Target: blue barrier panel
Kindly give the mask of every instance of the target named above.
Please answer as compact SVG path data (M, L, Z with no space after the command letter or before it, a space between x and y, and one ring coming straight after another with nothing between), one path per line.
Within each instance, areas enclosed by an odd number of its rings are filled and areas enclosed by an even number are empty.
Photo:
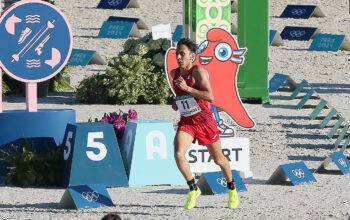
M277 91L280 86L284 84L289 77L289 76L282 74L276 73L269 81L269 91L270 93L273 92Z
M330 131L327 135L328 138L332 138L336 133L338 129L339 129L341 125L345 120L343 117L339 118L338 120Z
M64 139L63 160L63 186L74 185L98 184L101 183L107 186L128 186L127 177L113 127L111 124L103 123L78 123L74 124L68 124L66 130Z
M269 33L269 43L271 46L271 42L272 43L275 36L277 32L277 30L270 30Z
M302 98L299 102L296 107L298 109L300 109L304 107L306 102L311 98L314 93L314 90L311 89L307 91L307 92Z
M275 30L270 30L269 33L269 45L272 46L279 46L283 45L282 39L279 33Z
M108 22L115 21L127 22L131 22L135 23L138 29L148 29L147 25L144 22L144 21L138 18L127 17L111 16L107 19Z
M322 110L323 109L327 106L327 101L326 101L323 99L321 99L319 103L311 113L310 112L309 118L313 120L316 119L316 118Z
M318 168L315 172L321 173L325 173L329 170L326 170L327 166L332 162L334 162L336 166L337 166L341 173L345 174L343 175L348 175L350 172L350 162L344 154L343 151L338 151L340 152L335 152L330 155L330 157L327 157Z
M22 110L17 110L5 111L0 114L0 150L6 150L12 144L19 144L21 140L25 140L34 141L34 147L39 148L46 145L51 145L48 147L55 147L62 143L65 129L68 123L76 123L76 115L75 110L67 109L40 109L36 112L30 112ZM7 173L6 168L6 164L2 161L0 161L0 175L4 175Z
M92 50L74 49L73 48L72 53L68 62L68 65L75 66L84 66L89 64L93 64L102 65L106 64L106 63L101 57L98 53Z
M348 136L348 137L344 142L342 145L341 150L342 151L346 150L346 149L350 142L350 136Z
M96 208L109 207L114 206L112 201L106 189L105 185L101 184L92 184L90 185L85 185L69 186L64 193L61 199L60 203L60 207L65 208L71 209L92 208Z
M90 50L74 49L73 49L69 60L68 63L68 65L77 66L83 66L88 65L93 56L95 52L95 51Z
M135 36L135 37L139 35L137 28L135 27L135 23L130 21L125 22L123 21L105 21L102 26L98 35L99 38L106 38L121 39L125 39L129 37L130 36Z
M331 156L330 156L332 160L343 174L346 175L348 175L350 172L350 162L344 154L343 151L339 151L339 152L332 153Z
M174 157L174 152L173 141L175 133L174 131L173 124L165 121L155 120L137 120L128 122L126 128L122 141L121 147L121 151L126 170L129 180L129 186L134 186L157 185L163 184L182 185L185 183L180 171L178 171Z
M293 92L290 97L290 99L295 99L300 92L306 87L308 86L308 83L304 78L297 86Z
M338 147L345 136L349 129L349 125L345 125L343 129L341 130L335 143L334 144L337 149Z
M131 7L139 7L139 6L136 0L101 0L98 5L97 8L106 9L116 9L120 10Z
M183 39L183 26L181 25L177 25L173 34L172 39L173 42L178 42L182 37Z
M314 39L309 49L311 51L332 51L336 52L337 51L341 48L343 43L345 39L345 35L341 35L325 34L317 34Z
M198 181L198 185L201 189L204 194L218 194L227 193L227 182L222 172L210 172L206 173L203 173ZM237 171L233 170L232 171L232 175L234 179L237 192L243 192L247 191L247 189L242 179Z
M316 8L316 6L314 5L287 5L286 7L280 16L280 18L289 18L302 19L306 19L310 18L313 14Z
M292 185L296 185L312 183L316 182L315 178L304 162L298 162L294 163L286 164L279 166L269 179L268 182L272 184L281 183L285 182L288 177L292 184Z
M337 114L337 112L333 107L328 113L320 124L319 127L321 128L325 128L325 127L328 123L333 117L333 116Z
M317 30L317 28L311 27L306 27L290 26L286 26L281 33L282 40L283 39L290 40L305 41L309 41L314 35Z

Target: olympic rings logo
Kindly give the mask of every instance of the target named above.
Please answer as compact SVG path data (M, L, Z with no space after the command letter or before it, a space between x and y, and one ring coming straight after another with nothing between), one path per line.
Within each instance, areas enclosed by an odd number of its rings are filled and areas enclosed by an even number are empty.
M338 161L340 165L344 167L345 168L347 168L347 164L343 158L340 158Z
M290 36L294 37L299 38L306 34L306 32L304 31L297 30L293 30L290 32Z
M293 175L300 179L304 178L305 176L305 174L303 170L301 169L294 169L296 170L292 170Z
M294 9L291 11L292 15L296 16L300 16L306 13L306 9Z
M217 178L217 183L222 186L225 187L227 187L227 180L224 178Z
M83 192L81 195L84 199L90 202L94 202L92 201L96 202L97 201L99 197L99 193L95 191L91 191L93 192Z
M108 0L108 5L113 6L117 6L123 1L121 0Z

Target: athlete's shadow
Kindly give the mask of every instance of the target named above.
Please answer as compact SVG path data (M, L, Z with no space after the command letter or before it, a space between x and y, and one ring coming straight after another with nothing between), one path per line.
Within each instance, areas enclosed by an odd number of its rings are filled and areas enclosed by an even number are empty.
M269 180L257 179L245 179L244 182L245 184L250 185L268 185L267 181Z
M184 206L176 205L161 205L163 204L157 205L148 205L132 204L126 204L128 205L122 204L114 204L119 207L124 207L128 208L133 207L150 208L156 208L154 207L159 208L181 208Z
M144 193L152 193L157 194L161 193L168 194L186 194L188 193L188 189L166 189L164 190L158 190L146 192Z
M273 183L268 182L268 180L256 179L246 179L244 180L245 184L250 185L282 185L289 186L293 184L291 182L287 180L283 180L277 181Z
M56 210L60 209L59 204L60 203L37 203L33 204L0 204L0 209L4 211L14 211L14 209L34 209L32 208L39 209L49 209L51 210L58 209Z
M326 169L321 169L316 172L316 169L310 169L312 173L318 174L322 174L337 175L344 175L340 170Z
M124 207L128 208L133 207L150 208L181 208L182 210L183 206L179 205L145 205L133 204L123 205L125 204L121 204L119 205L115 205L119 207ZM211 208L215 209L220 208L222 207L208 206L199 206L195 208L198 209L204 209ZM225 207L227 206L223 207L221 208L227 208ZM162 214L165 215L166 217L166 214ZM206 196L205 194L204 196ZM158 213L157 215L159 215Z

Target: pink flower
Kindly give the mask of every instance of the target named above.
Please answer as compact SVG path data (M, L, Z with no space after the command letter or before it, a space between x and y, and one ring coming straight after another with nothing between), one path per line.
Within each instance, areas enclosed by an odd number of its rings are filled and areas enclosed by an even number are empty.
M128 120L137 120L138 116L137 117L137 112L134 110L133 109L129 109L128 114L127 112L127 116Z
M119 141L123 136L126 126L127 121L132 120L136 120L137 118L137 113L135 110L131 109L128 109L130 110L126 113L123 113L120 109L119 113L115 112L109 113L109 115L105 113L103 117L100 119L100 123L101 122L112 124L117 138L118 138Z
M119 113L114 112L112 113L110 113L110 117L113 121L117 120L121 117L121 113L117 114Z
M109 123L109 118L107 117L102 117L102 120L101 118L100 122Z
M118 138L122 138L123 135L125 130L126 125L124 121L124 119L123 121L120 117L118 120L116 120L113 124L116 134L116 135Z

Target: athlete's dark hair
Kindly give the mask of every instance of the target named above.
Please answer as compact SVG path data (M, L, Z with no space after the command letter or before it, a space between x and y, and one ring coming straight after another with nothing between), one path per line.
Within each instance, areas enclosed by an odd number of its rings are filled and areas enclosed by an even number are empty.
M117 214L110 213L106 215L100 220L121 220L121 217Z
M182 38L182 40L181 38L177 44L177 47L181 46L179 45L184 45L188 47L190 51L195 53L197 49L197 45L191 40L187 38Z

